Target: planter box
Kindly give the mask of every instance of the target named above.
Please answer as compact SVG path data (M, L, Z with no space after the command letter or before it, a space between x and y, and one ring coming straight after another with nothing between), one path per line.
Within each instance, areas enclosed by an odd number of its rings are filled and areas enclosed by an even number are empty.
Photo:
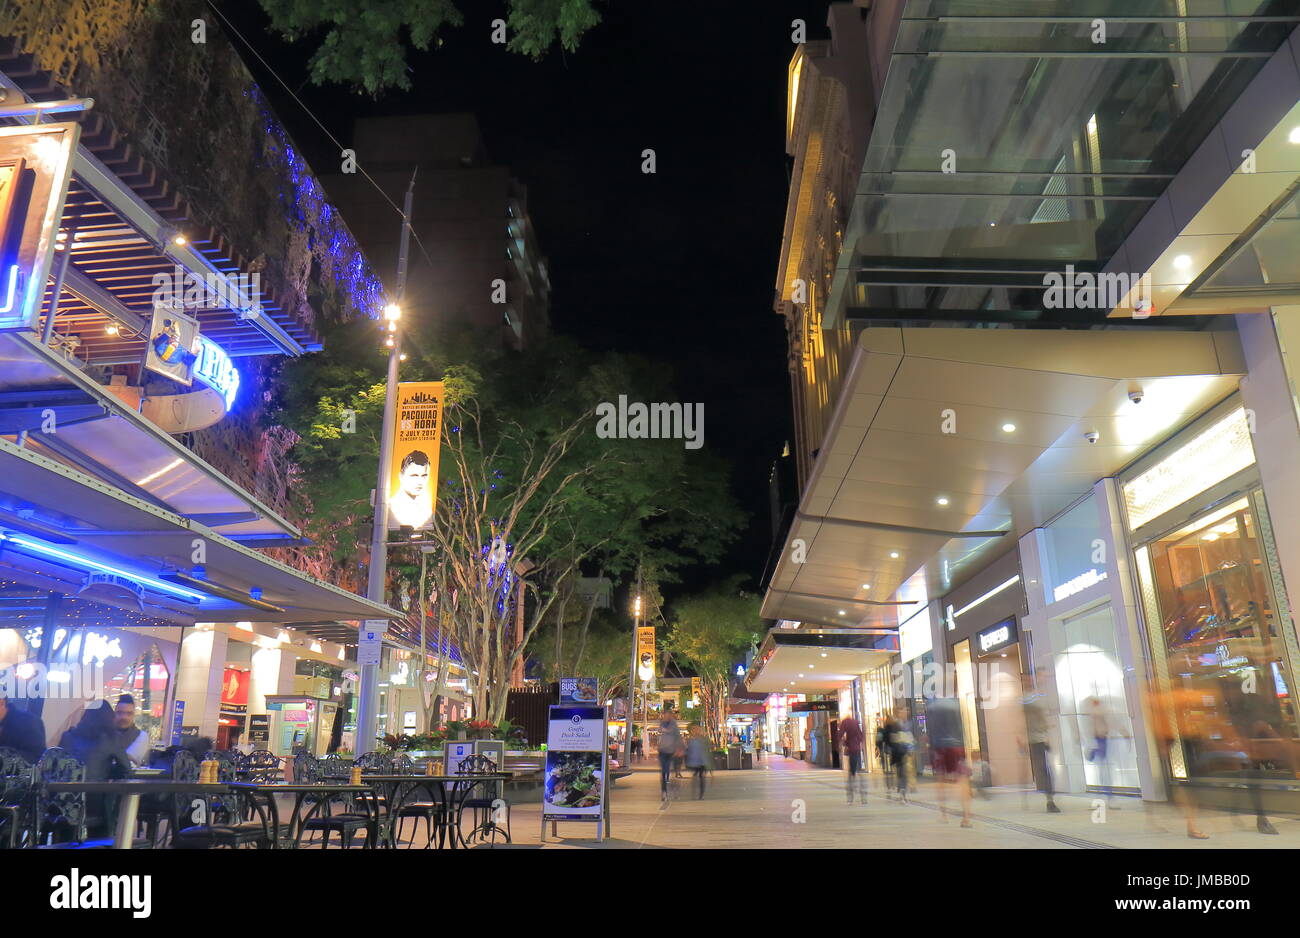
M741 769L752 769L753 767L754 753L746 752L742 754Z
M713 756L713 766L715 771L722 771L728 769L728 761L725 754L715 754Z

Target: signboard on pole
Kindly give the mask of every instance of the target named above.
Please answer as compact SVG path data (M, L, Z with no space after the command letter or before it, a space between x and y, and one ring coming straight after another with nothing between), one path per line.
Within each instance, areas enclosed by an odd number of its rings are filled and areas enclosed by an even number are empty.
M655 652L655 628L651 626L637 627L637 657L638 677L643 681L649 681L654 675L656 657Z
M604 706L552 706L549 710L547 748L542 811L542 840L546 835L546 824L564 821L597 823L597 839L603 839L606 831L607 805L607 714Z
M691 679L691 696L693 700L698 701L702 700L702 683L701 678L697 676L693 676Z
M379 619L377 620L364 620L359 628L358 649L358 665L362 666L371 665L377 666L381 663L382 637L387 626L387 620Z
M598 704L598 678L560 678L560 697L559 704L564 705L574 704L581 705Z
M58 228L63 212L80 130L80 124L73 122L0 128L0 331L36 328L57 243Z
M408 527L423 530L431 525L437 486L444 387L442 382L405 382L398 384L394 418L395 422L391 460L388 470L388 524L389 528Z

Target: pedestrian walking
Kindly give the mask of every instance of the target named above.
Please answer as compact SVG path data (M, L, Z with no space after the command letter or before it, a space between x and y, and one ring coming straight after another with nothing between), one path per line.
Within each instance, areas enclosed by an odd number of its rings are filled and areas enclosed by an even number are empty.
M887 793L893 789L893 777L889 743L888 744L890 718L885 714L878 722L875 734L875 747L878 759L884 779Z
M914 748L914 737L902 722L892 721L889 736L890 757L900 801L907 804L908 774L908 759Z
M1022 700L1026 726L1027 751L1037 788L1045 793L1047 813L1060 813L1060 808L1055 804L1053 782L1048 755L1050 751L1049 736L1049 723L1046 694L1039 691L1034 684L1034 675L1026 674L1021 676L1024 693ZM1036 669L1034 673L1046 678L1041 669Z
M661 810L667 807L669 796L669 781L674 760L678 757L679 750L685 750L680 730L675 720L669 716L660 721L657 747L659 758L661 782Z
M697 800L703 799L705 790L705 774L710 769L711 753L710 743L702 728L699 724L692 724L689 729L689 737L686 745L685 764L694 773L697 789Z
M848 804L853 802L854 789L858 787L861 803L865 804L867 800L867 792L859 777L862 766L864 735L862 730L854 717L848 715L839 722L839 740L840 750L847 764L848 772L846 791Z
M947 795L950 788L956 788L962 812L961 828L970 828L971 793L959 700L955 697L930 697L926 709L928 730L935 773L939 782L937 791L940 805L941 819L947 821Z

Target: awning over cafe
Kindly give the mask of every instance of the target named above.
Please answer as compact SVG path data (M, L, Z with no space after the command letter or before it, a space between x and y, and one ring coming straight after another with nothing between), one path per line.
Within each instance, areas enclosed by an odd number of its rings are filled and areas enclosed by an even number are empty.
M0 577L67 595L90 589L99 600L142 610L151 616L181 624L251 620L286 623L400 618L401 613L314 578L240 544L205 525L116 488L35 450L0 439L0 477L6 481L0 496Z

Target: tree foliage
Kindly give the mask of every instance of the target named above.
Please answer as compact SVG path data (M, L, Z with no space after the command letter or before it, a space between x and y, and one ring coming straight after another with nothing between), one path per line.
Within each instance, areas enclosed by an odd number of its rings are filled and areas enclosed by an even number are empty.
M673 604L673 627L665 643L671 651L689 663L701 679L707 728L716 745L722 740L727 695L734 665L761 635L760 598L740 588L745 577L742 573L703 592L679 600Z
M424 51L441 44L440 34L445 28L462 26L465 20L456 5L448 0L259 0L273 30L292 42L319 36L319 43L309 62L309 79L316 84L340 83L375 96L389 89L410 90L408 55L412 49ZM557 44L570 53L576 50L582 36L601 21L592 0L507 0L507 49L539 60Z

